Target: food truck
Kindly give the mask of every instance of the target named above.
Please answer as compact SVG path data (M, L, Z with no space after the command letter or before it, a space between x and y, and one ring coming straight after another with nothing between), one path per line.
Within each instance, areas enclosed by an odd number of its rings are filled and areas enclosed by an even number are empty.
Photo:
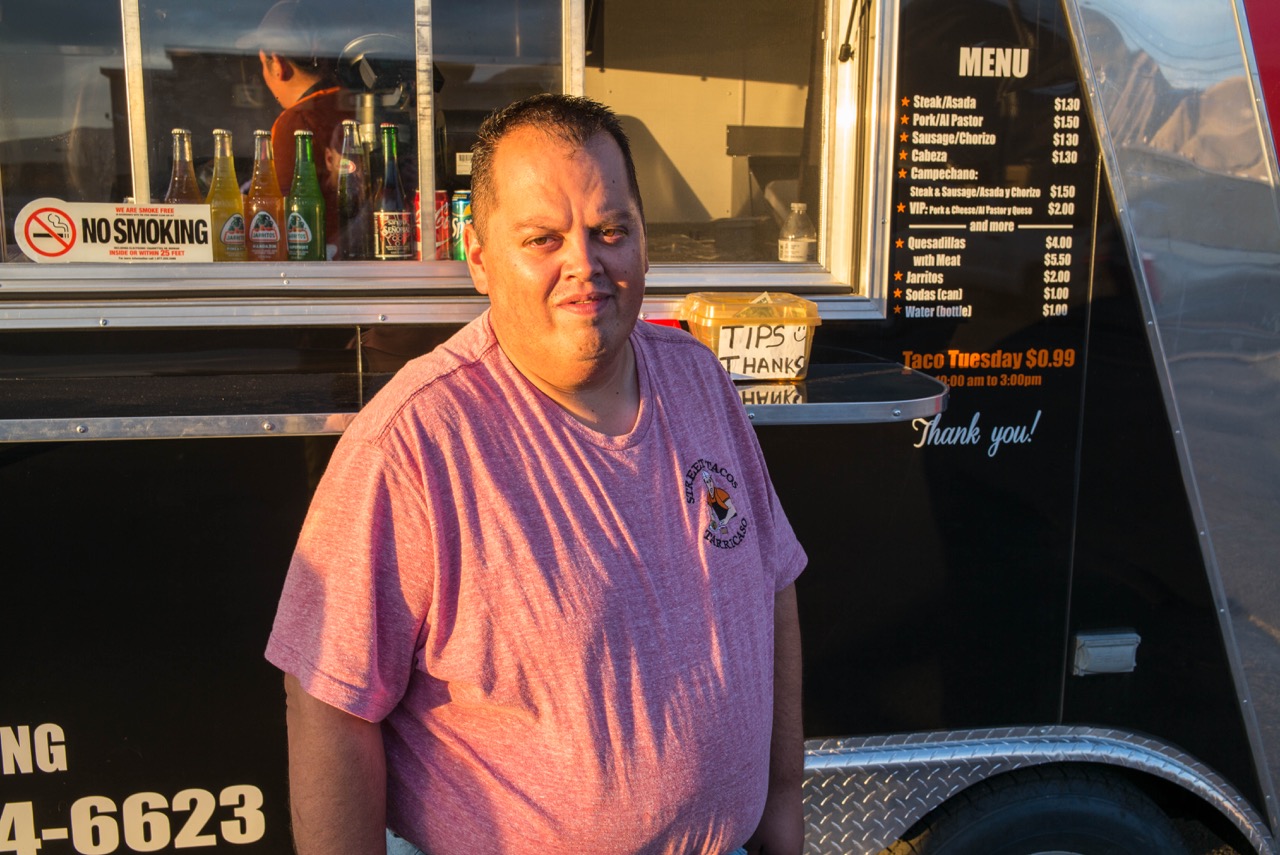
M282 111L267 81L274 48L260 40L270 0L0 1L0 651L0 853L105 855L196 848L291 852L281 677L261 656L294 539L337 436L401 364L435 346L484 309L448 236L466 216L471 141L486 112L536 91L583 93L617 110L631 138L644 197L651 264L643 320L689 326L732 372L810 566L797 584L804 649L806 853L1276 852L1280 816L1280 596L1272 570L1279 545L1280 211L1268 98L1280 98L1275 12L1262 0L770 0L624 3L617 0L300 0L313 26L284 55L322 67L360 152L314 134L311 164L330 164L332 206L348 173L364 176L363 211L403 225L410 204L375 206L375 190L399 187L416 212L413 252L374 257L328 232L317 261L290 254L312 222L255 226L255 207L225 213L227 168L248 195L263 132ZM215 261L215 242L250 244L275 227L287 245L276 260ZM205 200L169 197L170 180L189 165ZM288 205L294 180L276 177Z

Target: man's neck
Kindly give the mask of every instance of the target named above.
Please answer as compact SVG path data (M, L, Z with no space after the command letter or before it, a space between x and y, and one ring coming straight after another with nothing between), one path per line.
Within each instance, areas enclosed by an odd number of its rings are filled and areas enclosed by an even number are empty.
M583 378L544 378L524 369L517 360L508 355L516 369L537 388L578 421L598 432L611 436L620 436L632 431L638 416L640 403L639 381L634 350L629 340L624 351L614 363Z
M294 81L290 81L289 87L284 94L282 101L287 99L289 103L281 105L286 109L290 108L314 93L324 88L324 82L318 78L308 78L301 75L296 75Z

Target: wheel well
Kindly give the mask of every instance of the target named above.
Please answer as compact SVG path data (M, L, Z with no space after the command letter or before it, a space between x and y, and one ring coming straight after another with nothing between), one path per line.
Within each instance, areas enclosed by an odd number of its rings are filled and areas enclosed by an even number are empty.
M903 835L903 840L909 840L921 829L933 822L939 812L948 808L956 798L976 787L1001 787L1015 781L1044 778L1056 771L1066 774L1081 772L1125 781L1135 787L1157 805L1172 821L1194 855L1221 853L1223 843L1241 855L1257 852L1236 826L1215 807L1200 797L1175 783L1142 771L1100 763L1077 762L1039 764L993 775L956 794L922 818Z
M1087 765L1104 773L1121 776L1140 789L1174 820L1194 852L1212 851L1211 844L1214 838L1243 855L1257 851L1243 834L1224 814L1202 798L1173 782L1141 771L1099 764L1080 764ZM1193 848L1199 843L1203 849Z

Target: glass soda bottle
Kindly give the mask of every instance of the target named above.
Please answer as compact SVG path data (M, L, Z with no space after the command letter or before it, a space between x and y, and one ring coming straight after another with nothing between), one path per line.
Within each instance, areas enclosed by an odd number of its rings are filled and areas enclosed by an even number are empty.
M817 237L816 230L807 213L807 204L802 202L792 202L790 208L790 213L780 232L778 242L778 260L784 262L806 262L814 260Z
M358 124L355 120L343 120L342 125L343 132L338 170L337 196L339 232L337 238L338 258L352 260L372 258L373 238L370 207L371 203L365 152L360 139Z
M244 215L244 203L236 176L232 150L232 136L230 130L216 129L213 133L215 144L215 156L213 177L206 200L210 207L213 230L213 256L215 261L242 261L246 259L246 231Z
M286 203L287 258L292 261L325 260L325 205L319 184L313 158L313 132L298 129L295 133L295 165L291 188Z
M167 204L202 204L206 199L199 189L194 170L192 151L191 133L188 129L176 128L172 130L173 162L169 184L163 200Z
M288 257L284 231L285 213L285 202L276 176L270 130L258 130L254 132L255 146L255 159L250 187L246 202L246 215L248 222L248 259L255 261L283 261Z
M413 213L406 201L397 163L397 130L393 123L381 123L383 162L383 181L373 205L374 257L380 260L412 260L414 251L413 230Z

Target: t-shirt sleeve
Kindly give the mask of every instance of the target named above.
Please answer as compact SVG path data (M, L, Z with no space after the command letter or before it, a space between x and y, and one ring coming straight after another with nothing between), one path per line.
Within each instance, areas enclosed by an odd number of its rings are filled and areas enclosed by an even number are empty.
M703 361L708 363L707 372L717 378L723 405L730 414L737 433L753 457L752 462L758 474L763 493L757 499L768 513L762 544L762 557L766 567L774 571L774 591L781 591L797 579L807 565L807 555L797 538L777 495L757 436L731 378L714 357L708 360L709 351L703 347L696 351Z
M781 591L796 580L807 566L807 556L791 526L770 479L767 476L765 480L774 534L773 567L775 574L775 591ZM763 454L761 454L761 466L766 475L768 470L764 466Z
M392 461L378 448L362 440L340 442L312 502L289 568L266 653L267 660L298 678L306 692L333 706L372 722L385 718L404 694L417 652L422 644L435 575L430 563L431 532L419 476Z

